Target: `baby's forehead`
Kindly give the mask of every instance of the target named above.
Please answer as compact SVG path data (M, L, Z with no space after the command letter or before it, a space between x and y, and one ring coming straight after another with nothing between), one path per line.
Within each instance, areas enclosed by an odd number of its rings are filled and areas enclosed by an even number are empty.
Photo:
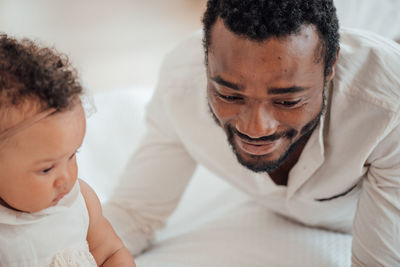
M32 117L43 111L43 106L38 101L30 100L25 100L17 105L12 105L12 103L8 103L0 107L0 134L7 129L11 128L27 119Z
M37 112L21 121L11 127L0 133L0 152L14 154L18 153L43 156L62 153L69 153L73 150L75 150L81 145L85 133L86 123L83 106L79 103L68 109L60 111L54 108L47 109L43 111ZM34 154L32 151L36 151Z

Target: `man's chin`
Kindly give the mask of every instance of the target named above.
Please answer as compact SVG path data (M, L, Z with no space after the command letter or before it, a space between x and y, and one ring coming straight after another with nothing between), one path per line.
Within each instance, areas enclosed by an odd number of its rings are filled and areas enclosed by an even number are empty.
M235 147L234 151L238 161L242 165L252 171L257 172L271 172L275 170L282 165L282 164L284 160L274 157L273 153L271 153L264 155L253 155L242 152L240 152Z

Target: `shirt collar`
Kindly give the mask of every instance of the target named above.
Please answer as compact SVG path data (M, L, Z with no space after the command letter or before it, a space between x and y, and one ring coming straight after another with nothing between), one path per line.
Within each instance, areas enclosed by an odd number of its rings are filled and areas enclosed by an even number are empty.
M326 108L325 112L321 116L319 124L310 137L299 158L297 163L293 167L289 173L288 183L287 188L287 198L289 198L304 184L323 163L325 159L325 154L324 135L325 137L329 128L329 124L331 105L333 87L334 85L332 80L327 87L326 96Z

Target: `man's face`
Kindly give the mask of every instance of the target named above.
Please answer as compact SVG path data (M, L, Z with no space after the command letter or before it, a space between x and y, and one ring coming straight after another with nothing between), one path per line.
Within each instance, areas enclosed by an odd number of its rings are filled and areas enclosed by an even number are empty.
M301 141L307 138L318 124L324 105L324 86L333 76L333 71L325 80L324 73L324 62L321 52L320 40L314 26L304 26L299 33L282 38L271 38L263 42L256 42L239 37L228 30L219 18L213 28L211 34L211 43L209 48L207 73L208 77L207 93L210 109L218 124L223 128L234 151L240 163L254 171L263 171L270 172L282 165L285 160Z

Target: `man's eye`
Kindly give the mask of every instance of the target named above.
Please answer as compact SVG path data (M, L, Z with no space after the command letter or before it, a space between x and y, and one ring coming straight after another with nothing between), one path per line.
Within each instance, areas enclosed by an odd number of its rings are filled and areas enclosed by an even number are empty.
M225 95L218 93L217 92L217 96L222 99L226 101L232 102L242 100L242 97L236 96Z
M297 105L299 102L300 104L300 100L295 100L297 101L276 101L275 103L282 106L287 107L293 107Z

